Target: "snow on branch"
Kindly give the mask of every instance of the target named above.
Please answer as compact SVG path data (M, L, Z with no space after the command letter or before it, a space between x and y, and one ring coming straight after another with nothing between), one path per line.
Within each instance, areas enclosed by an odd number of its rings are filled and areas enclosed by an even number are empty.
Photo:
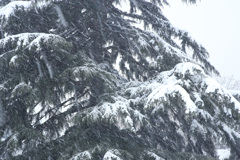
M7 5L1 8L0 9L0 19L4 18L7 19L12 15L14 15L15 11L17 10L24 9L22 10L27 10L31 7L32 3L31 1L15 1L11 2Z
M78 81L85 82L85 81L89 83L95 79L99 79L103 80L102 86L106 87L106 89L110 91L114 89L118 86L120 86L118 78L115 75L108 72L102 69L97 66L92 64L93 65L88 65L80 66L68 69L63 72L62 76L66 76L68 75L72 80L77 82Z
M6 37L6 38L0 40L0 48L4 49L5 50L8 48L15 49L13 50L18 51L22 49L27 49L33 51L33 50L38 51L42 50L44 45L50 48L60 47L58 46L62 43L61 48L62 46L65 50L68 46L70 46L72 45L63 38L57 35L52 34L40 33L23 33L21 34L15 35Z
M63 38L57 35L52 34L38 33L24 33L16 35L12 36L9 36L5 38L0 40L0 60L3 61L10 58L9 64L14 67L19 68L21 64L22 60L30 62L31 57L34 59L38 69L39 75L41 77L43 77L43 72L40 61L42 60L45 64L48 70L49 75L52 80L53 78L53 70L54 70L51 62L55 61L60 61L60 59L65 59L68 55L70 53L71 47L72 45ZM64 58L59 58L61 57L66 57Z

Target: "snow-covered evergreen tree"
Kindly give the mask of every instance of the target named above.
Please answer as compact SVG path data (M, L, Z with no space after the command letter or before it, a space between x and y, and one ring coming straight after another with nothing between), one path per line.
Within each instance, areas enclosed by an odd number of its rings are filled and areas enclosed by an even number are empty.
M211 74L219 74L215 68L208 62L208 52L184 31L174 28L168 20L162 13L161 8L168 4L166 0L53 0L12 1L3 0L0 4L0 130L0 159L72 160L83 159L119 159L133 160L138 159L211 159L222 158L236 159L240 158L240 102L225 88L211 78ZM185 0L186 3L195 3L196 0ZM185 52L189 48L194 52L190 53Z

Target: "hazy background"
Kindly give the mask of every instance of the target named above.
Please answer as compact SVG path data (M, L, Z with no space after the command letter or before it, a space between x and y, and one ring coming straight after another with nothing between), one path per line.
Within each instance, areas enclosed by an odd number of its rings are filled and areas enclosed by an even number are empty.
M230 76L234 75L235 78L240 79L240 39L240 0L203 0L199 1L194 5L183 4L181 0L168 0L170 4L170 7L165 7L163 11L168 18L175 27L188 31L193 38L201 44L209 51L210 55L210 61L220 72L222 76Z

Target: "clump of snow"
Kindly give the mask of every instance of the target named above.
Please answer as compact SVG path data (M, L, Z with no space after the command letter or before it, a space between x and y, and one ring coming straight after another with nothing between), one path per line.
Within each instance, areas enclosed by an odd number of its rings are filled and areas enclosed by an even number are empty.
M157 88L160 84L161 85L160 83L156 82L149 83L149 82L142 83L138 82L130 82L126 87L125 93L130 93L130 98L133 99L137 98L138 97L144 96L151 93L153 88Z
M240 102L238 101L233 97L231 92L225 88L220 85L217 81L209 77L207 77L202 84L202 86L206 86L206 88L205 92L208 93L216 93L222 96L223 97L228 97L228 98L231 102L232 103L234 104L236 111L237 109L240 114Z
M240 138L240 134L233 129L228 126L224 123L221 123L222 126L224 131L228 133L229 137L234 141L235 141L234 137L231 135L233 134L238 138Z
M22 34L12 35L14 36L9 36L0 40L0 46L1 48L5 48L6 45L11 44L17 44L15 50L19 50L19 49L27 47L30 50L34 48L38 51L42 49L42 44L48 45L52 47L53 47L57 46L55 45L61 42L66 43L67 43L65 39L57 35L52 34L40 33L20 33Z
M9 64L11 64L15 66L16 66L16 61L18 57L18 55L14 55L10 60Z
M204 106L204 103L202 99L201 100L201 96L200 93L194 92L193 91L193 95L195 99L194 103L197 105L195 106L202 107Z
M8 19L12 14L13 16L15 12L18 8L18 10L24 8L22 9L27 10L31 7L32 3L31 1L14 1L12 2L11 2L5 6L1 8L0 9L0 19L4 18Z
M230 152L230 148L226 148L228 149L220 149L216 150L218 158L220 159L218 160L225 160L230 158L231 153Z
M54 74L53 71L52 66L50 62L47 57L46 53L43 50L43 48L52 48L50 49L58 48L58 50L67 54L68 47L71 47L71 43L68 42L63 38L57 35L52 34L40 33L23 33L17 35L9 36L5 38L0 40L0 47L3 48L7 48L8 50L12 50L17 51L26 49L27 50L35 52L40 53L40 59L42 59L47 67L49 74L50 78L52 79ZM18 57L18 55L14 55L10 60L10 64L17 66L16 61ZM37 58L36 62L39 72L40 77L42 77L42 72L39 60ZM6 56L4 55L12 52L10 52L6 52L2 54L0 58ZM17 47L12 47L15 46Z
M203 81L207 76L204 71L199 65L190 62L186 62L184 63L180 63L175 66L172 70L163 72L158 75L157 78L158 79L164 84L176 84L183 83L183 80L185 80L185 82L189 82L187 79L191 81L196 84L197 84Z
M208 119L213 120L214 119L208 112L202 109L199 109L198 107L197 113L201 115L206 121Z
M194 131L196 130L197 131L203 134L206 134L207 132L204 126L197 122L198 121L194 119L192 122L191 126L191 130Z
M14 96L20 96L24 94L24 93L28 93L32 88L32 87L28 85L24 82L22 82L20 83L14 87L14 88L11 93L13 97Z
M138 42L142 48L146 48L148 45L149 47L149 45L144 38L140 36L138 39Z
M175 66L170 72L176 76L174 77L180 78L184 78L182 79L186 78L190 80L195 83L199 83L203 81L202 80L206 77L206 75L204 71L199 65L198 65L190 62L186 62L184 63L180 63Z
M4 84L0 84L0 93L6 91L7 89L8 88L4 87Z
M203 69L198 65L190 62L186 62L184 63L180 63L175 66L174 69L173 69L175 73L178 73L182 75L191 74L189 75L203 74L205 73Z
M184 138L185 145L188 143L188 139L181 127L181 123L179 119L175 118L175 116L170 109L166 107L170 103L170 99L176 99L178 106L185 110L185 114L189 114L193 112L192 117L199 117L205 120L205 122L210 121L211 124L220 113L220 109L226 112L227 115L231 115L232 109L227 105L220 105L223 103L216 104L214 99L217 93L217 98L223 102L226 98L235 104L236 109L239 104L230 93L215 81L208 76L201 67L193 63L179 63L171 70L160 73L155 79L145 82L134 81L127 83L122 87L123 95L120 95L116 98L114 98L114 102L107 102L100 104L92 109L88 109L91 112L84 116L83 121L87 123L99 122L99 121L112 124L116 126L120 129L126 129L136 133L141 128L145 122L148 123L149 117L153 113L157 114L161 110L167 111L170 120L175 123L179 127L176 132ZM196 119L192 119L190 128L192 132L197 132L205 136L210 129L204 125L203 125ZM204 105L205 101L204 97L209 97L208 101L213 105L215 112L213 116L205 109ZM223 129L228 133L231 139L234 139L232 133L238 137L240 136L237 132L226 125L223 125ZM220 134L216 132L215 135ZM191 139L195 140L192 136ZM223 132L220 129L219 132Z
M161 85L155 89L154 88L152 92L147 98L147 99L146 103L145 108L152 106L158 106L162 107L164 106L160 104L163 102L167 102L168 101L168 97L166 96L170 95L174 97L177 95L180 95L185 104L186 108L186 113L193 112L197 110L197 108L193 101L191 99L188 93L187 93L185 89L184 89L179 85Z
M164 159L160 157L156 154L152 152L148 151L147 154L151 157L155 158L155 160L164 160Z
M10 16L15 16L17 17L17 15L15 15L15 12L18 10L22 10L22 9L26 11L30 10L33 7L39 8L43 8L47 6L51 3L50 1L46 1L40 0L42 1L13 1L8 4L5 6L1 8L0 9L0 19L3 19L7 20Z
M104 103L100 106L93 109L84 119L84 121L88 121L89 120L94 122L101 121L116 125L120 130L125 129L129 129L135 132L136 131L140 128L139 125L141 125L143 120L145 116L129 107L129 101L121 97L119 97L118 100L117 99L115 103L110 103L106 102ZM134 124L133 118L134 116L134 119L139 121L139 123Z
M50 1L43 0L35 2L36 8L43 8L49 6L49 4L52 2Z
M120 10L124 12L128 12L129 14L130 10L130 1L128 0L123 0L125 1L121 1L115 2L115 0L113 4L114 6L115 7Z
M13 153L11 154L14 156L22 155L23 151L23 150L20 146L19 148L15 149Z
M158 51L160 50L158 46L154 46L154 48L157 52Z
M41 49L41 44L46 44L54 46L55 45L59 43L60 42L65 42L67 41L63 38L57 35L51 34L40 33L36 33L36 36L34 40L30 42L32 43L29 44L29 47L30 49L34 47L37 47L37 50L41 50L42 48ZM28 34L27 32L26 34Z
M204 83L207 87L205 91L207 93L214 93L215 91L220 94L224 94L224 90L222 86L215 80L209 77L205 79L204 82Z
M12 131L11 130L7 128L6 130L5 128L3 135L0 140L2 142L9 138L12 134Z
M198 65L190 62L185 62L187 63L180 63L175 66L172 70L163 72L159 74L157 78L163 84L169 84L171 85L178 84L182 86L184 84L188 86L186 87L191 87L190 83L194 83L194 87L198 87L202 93L200 94L217 94L220 101L221 97L228 97L233 104L235 105L235 109L237 109L240 113L240 102L237 101L227 89L223 87L215 80L206 74L202 68ZM202 102L199 95L195 95L196 101L195 100L196 105L201 105ZM202 88L199 88L199 86L196 86L200 84Z
M103 160L114 160L112 159L117 160L124 160L118 156L113 153L117 151L115 150L110 150L106 152L103 158Z
M224 112L225 113L227 114L225 115L232 117L232 110L231 109L224 106L223 108Z
M87 160L91 160L92 158L91 153L89 151L85 151L80 153L79 153L70 158L70 160L78 160L82 159Z

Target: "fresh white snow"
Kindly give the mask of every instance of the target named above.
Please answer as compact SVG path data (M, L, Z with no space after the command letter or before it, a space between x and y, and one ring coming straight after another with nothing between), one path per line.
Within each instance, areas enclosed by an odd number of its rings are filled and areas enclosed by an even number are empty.
M19 148L15 149L13 153L11 154L14 156L22 155L23 151L23 150L20 146Z
M91 112L82 119L86 122L91 121L97 122L102 121L115 125L121 130L126 129L135 132L139 130L143 124L143 121L148 120L148 112L155 113L162 109L166 109L166 103L170 102L169 97L173 98L177 97L183 104L179 105L185 108L185 113L188 114L194 112L201 115L204 120L209 120L214 121L218 113L213 116L203 109L204 103L202 99L202 95L211 97L212 94L217 94L219 101L226 97L234 104L236 110L240 111L240 102L235 99L232 95L240 95L240 91L230 91L221 86L220 84L205 73L203 68L196 64L188 62L178 64L171 70L160 73L155 79L147 82L130 82L124 86L121 86L125 94L114 98L113 102L107 102L101 103L97 106L86 110ZM6 44L16 42L17 46L14 50L16 51L23 48L36 51L41 54L41 59L45 64L48 70L51 79L54 75L53 70L46 53L42 51L42 44L46 44L52 46L59 43L65 41L62 37L53 34L37 33L23 33L16 35L7 37L0 40L0 47L4 48ZM149 31L153 39L147 41L144 37L139 35L138 42L142 48L147 49L148 45L153 45L155 50L159 52L159 46L155 45L159 41L170 53L175 54L187 61L192 59L187 56L180 50L170 45L157 34ZM80 66L73 69L73 77L79 80L83 77L79 76L84 74L84 78L91 78L100 72L105 74L105 83L112 84L106 77L111 76L105 71L100 69L95 66ZM13 1L4 7L0 8L0 18L8 18L14 14L17 8L29 9L32 5L32 1ZM233 135L240 139L240 135L236 130L225 123L220 122L215 125L221 125L223 129L229 136L231 140L235 140ZM190 122L191 126L191 131L197 131L205 135L209 129L194 119ZM178 119L174 117L173 112L168 110L169 119L175 123L178 128L176 131L183 137L188 141L184 132ZM110 159L122 160L118 155L117 150L109 150L104 155L103 160L112 160ZM220 160L228 159L230 156L230 148L225 149L217 149L217 154ZM60 7L55 4L55 9L63 26L67 28L68 24ZM76 160L80 158L92 159L90 151L84 151L73 156L70 160ZM213 101L209 100L218 111L220 107L227 115L232 116L232 108L226 106L217 106ZM13 95L18 93L24 87L28 89L31 87L22 81L20 84L16 85L12 92ZM130 102L136 103L143 102L143 112L131 107ZM0 127L4 122L4 110L0 98ZM2 142L12 135L11 131L4 131L4 136L0 138ZM9 64L17 65L18 54L11 57ZM40 77L44 76L38 59L36 63ZM148 152L149 155L157 160L164 160L153 152ZM40 103L35 109L35 113L42 112ZM22 154L22 149L15 150L14 155L18 155ZM118 62L122 59L119 53L115 68L119 67ZM156 62L147 56L148 61L155 65ZM46 116L41 119L40 123L44 122L49 118ZM38 3L38 6L45 6L47 2L42 3ZM121 11L129 12L129 7ZM129 70L129 65L126 61L125 65ZM194 144L197 141L190 137ZM119 5L115 4L120 9L124 8ZM125 2L129 3L131 1L127 0ZM0 58L4 56L5 53L0 56ZM130 96L126 96L128 92ZM12 136L13 139L17 136ZM134 0L131 2L137 2Z
M185 113L188 114L194 112L199 115L200 115L206 120L214 120L216 117L211 116L208 112L201 108L204 104L203 100L201 99L202 95L214 94L217 92L221 101L221 97L228 97L235 105L235 107L237 110L239 102L224 88L220 85L214 80L209 77L200 66L193 63L188 62L186 63L181 63L175 66L172 70L163 72L158 75L154 80L146 82L141 82L133 81L128 83L122 88L124 93L129 96L130 100L120 96L116 98L114 103L110 103L106 102L95 108L83 119L86 121L104 121L115 125L121 129L129 129L134 132L135 132L141 128L143 119L147 120L147 114L149 110L151 113L155 113L161 110L165 110L166 104L170 102L169 97L176 97L181 100L182 104L181 104L185 109ZM205 134L207 131L198 121L194 120L191 127L192 129ZM136 103L143 102L144 113L136 112L137 111L130 107L130 101ZM223 111L225 111L227 115L231 115L231 109L226 106L217 106L210 98L209 100L216 107L216 116L219 111L219 107L223 107ZM237 136L239 135L232 129L228 128L224 126L224 128L229 134L233 133ZM189 90L198 85L199 92L194 91L194 92L189 93ZM175 123L180 123L173 119L171 120ZM138 119L138 121L134 121L133 119ZM191 93L192 97L189 97Z
M108 103L106 102L104 103L100 106L93 109L84 119L84 121L88 121L90 120L94 122L100 121L104 121L109 123L111 124L115 124L120 130L125 129L129 129L135 132L136 131L139 129L142 124L142 121L145 116L143 115L139 112L134 110L130 107L129 106L129 101L119 96L115 103ZM139 123L134 124L133 121L132 117L137 118Z
M150 106L160 106L164 107L165 106L161 105L163 102L167 102L168 100L168 96L173 96L173 97L177 96L181 96L181 97L185 104L186 108L186 113L193 112L197 110L197 108L193 101L191 99L189 95L186 91L187 90L183 89L180 85L161 85L155 89L153 89L152 93L148 96L145 107L146 108Z
M230 148L226 148L228 149L219 149L216 151L218 156L219 160L224 160L229 159L231 154L230 153Z
M36 1L38 2L33 5L36 5L36 8L43 8L51 4L51 1L41 0L40 1Z
M240 139L240 133L236 132L235 130L231 128L226 124L222 122L222 123L219 124L223 126L223 130L228 133L229 137L234 141L235 141L234 137L231 135L233 134L238 138Z
M32 3L31 1L15 1L11 2L5 6L1 8L0 9L0 18L4 18L8 19L12 14L13 16L17 8L20 9L24 8L26 10L30 8Z
M15 66L16 66L16 60L18 57L18 55L14 55L10 60L9 64L11 64Z
M207 131L205 127L199 123L198 124L197 120L194 119L192 122L191 126L191 130L193 131L197 131L203 134L204 136L207 132Z
M110 150L106 152L103 158L103 160L114 160L112 159L117 160L124 160L118 156L114 154L113 150Z
M76 160L85 159L89 160L92 159L91 153L88 151L84 151L75 155L71 158L68 160Z
M144 122L149 123L148 120L149 116L153 113L157 114L159 111L167 109L166 104L170 102L169 97L173 98L177 96L178 102L184 102L179 105L185 108L185 113L188 114L193 112L193 115L200 115L206 121L210 120L214 121L219 114L219 108L221 108L225 111L227 115L231 115L231 109L227 106L219 106L210 99L209 100L216 109L216 114L213 116L208 113L203 107L204 103L202 99L202 95L210 97L217 92L221 101L221 97L227 97L236 104L238 103L232 95L228 91L207 75L201 67L193 63L181 63L177 65L171 70L160 73L156 78L147 82L143 82L133 81L128 83L122 87L123 93L129 98L119 95L116 99L115 97L113 103L106 102L92 109L88 115L84 117L84 122L91 123L101 121L115 125L120 129L127 129L136 133L142 126ZM195 119L191 123L191 131L196 131L204 135L210 130ZM167 112L170 120L179 126L177 132L184 137L186 145L189 141L181 128L180 123L169 109ZM222 125L224 130L229 135L232 140L234 139L232 135L233 134L238 137L240 137L239 133L224 123L216 124L217 125ZM143 103L143 113L138 112L130 106L130 102L136 104ZM197 90L190 92L195 86L198 86ZM217 138L219 133L213 133Z
M4 130L4 132L0 140L2 142L9 138L12 134L12 130L11 130L7 128Z
M198 65L193 63L187 62L183 63L180 63L175 66L172 70L160 73L158 76L158 80L159 78L163 84L172 84L170 85L176 84L183 85L181 84L189 85L190 82L186 79L184 78L188 77L188 79L192 81L196 85L201 84L202 92L204 92L204 94L215 94L217 93L220 97L218 98L224 97L228 97L232 103L234 103L236 111L237 109L240 114L240 102L237 101L227 89L223 87L215 80L206 74L202 68ZM200 100L199 98L198 101Z
M148 151L147 154L152 157L156 159L154 160L164 160L164 159L160 157L156 154L152 152Z
M38 51L42 49L42 44L51 45L53 46L61 42L65 42L67 41L63 38L57 35L52 34L40 33L22 33L20 34L9 36L0 40L0 47L4 48L8 43L17 43L15 50L26 47L31 50L31 49L36 48L37 52Z
M129 13L130 11L130 0L126 0L122 1L119 1L119 3L115 3L117 2L113 3L114 7L115 7L120 10L124 12L125 12Z
M25 82L20 82L19 84L15 86L11 93L12 96L17 96L22 94L23 93L29 92L27 91L32 88L29 84L28 86Z

